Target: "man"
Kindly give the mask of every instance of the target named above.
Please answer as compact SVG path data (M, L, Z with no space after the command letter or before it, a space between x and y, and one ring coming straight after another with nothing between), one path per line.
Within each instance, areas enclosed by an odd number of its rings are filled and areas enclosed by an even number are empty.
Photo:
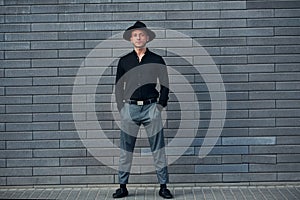
M169 180L168 176L167 163L165 152L165 147L161 115L161 111L167 104L169 92L168 85L168 76L166 66L162 57L150 51L145 45L155 38L155 34L152 30L148 29L144 23L137 21L134 25L128 28L123 34L123 38L133 44L134 50L128 54L120 58L117 69L116 82L116 96L117 106L120 113L121 119L120 150L119 173L118 172L120 187L113 195L114 198L121 198L129 195L126 186L128 182L136 139L140 125L144 125L148 138L153 157L157 175L160 186L159 195L164 198L174 198L166 185ZM160 86L160 92L156 91L157 80L159 80Z

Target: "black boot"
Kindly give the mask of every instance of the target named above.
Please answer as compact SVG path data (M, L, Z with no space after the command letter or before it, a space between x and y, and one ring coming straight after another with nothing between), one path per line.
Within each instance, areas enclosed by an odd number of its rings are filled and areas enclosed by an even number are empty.
M121 184L119 190L118 188L114 194L113 193L113 198L122 198L128 196L128 191L125 184Z
M166 184L161 184L161 186L159 192L159 196L160 196L166 199L172 199L173 197L173 196L170 191L170 190L167 189Z

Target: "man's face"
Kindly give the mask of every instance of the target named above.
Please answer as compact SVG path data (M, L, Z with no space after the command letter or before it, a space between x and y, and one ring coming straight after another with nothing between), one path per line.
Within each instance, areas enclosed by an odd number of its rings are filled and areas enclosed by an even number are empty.
M137 48L141 48L145 47L147 42L148 42L149 38L149 37L145 31L141 30L134 30L131 32L131 36L130 40L133 45Z

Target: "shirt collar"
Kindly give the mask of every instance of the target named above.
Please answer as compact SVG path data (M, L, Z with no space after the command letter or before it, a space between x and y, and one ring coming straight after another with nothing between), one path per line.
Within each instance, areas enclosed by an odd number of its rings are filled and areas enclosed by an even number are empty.
M145 55L149 54L150 50L147 48L146 47ZM132 51L133 55L135 55L137 58L137 54L135 50Z

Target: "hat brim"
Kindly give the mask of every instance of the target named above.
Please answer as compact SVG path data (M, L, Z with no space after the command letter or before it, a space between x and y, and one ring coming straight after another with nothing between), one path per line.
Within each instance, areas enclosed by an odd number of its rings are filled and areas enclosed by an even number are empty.
M132 26L133 27L129 27L123 34L123 39L128 40L126 41L130 41L132 31L137 30L142 30L146 32L149 37L149 41L148 42L152 41L156 36L156 34L151 30L147 28L139 28Z

